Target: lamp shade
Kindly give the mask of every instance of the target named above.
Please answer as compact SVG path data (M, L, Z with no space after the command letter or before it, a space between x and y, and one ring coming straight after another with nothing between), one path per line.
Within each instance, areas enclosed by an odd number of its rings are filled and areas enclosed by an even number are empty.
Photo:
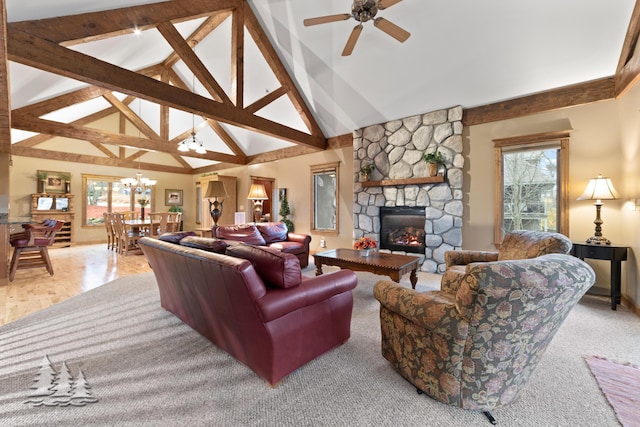
M268 198L264 185L260 184L252 184L250 188L249 195L248 193L247 199L256 200L268 200Z
M222 181L209 181L206 193L205 192L204 198L221 198L228 197L226 190Z
M579 196L577 200L613 200L619 198L619 195L612 184L610 178L603 177L599 174L597 178L590 179L587 187L583 193Z

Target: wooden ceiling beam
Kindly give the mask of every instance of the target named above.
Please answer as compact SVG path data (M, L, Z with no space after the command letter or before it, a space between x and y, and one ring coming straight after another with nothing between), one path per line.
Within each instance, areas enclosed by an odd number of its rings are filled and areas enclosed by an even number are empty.
M640 78L640 45L638 42L640 35L640 1L636 1L635 5L625 39L616 72L615 80L616 96L621 98Z
M108 89L102 88L95 86L90 86L62 95L12 110L13 113L20 114L24 114L38 117L79 103L88 101L99 97L110 92Z
M20 129L63 137L106 144L122 145L145 150L163 152L175 155L181 155L175 144L159 143L143 138L119 134L115 134L77 126L73 125L49 121L37 118L21 116L15 116L13 128ZM208 152L205 154L189 153L190 157L214 161L223 161L236 164L243 164L243 160L239 159L235 156L222 153Z
M245 31L244 20L244 7L239 7L234 10L232 16L231 43L231 93L231 97L236 107L242 109L244 104L244 35Z
M220 11L206 20L187 38L187 42L193 49L196 46L231 15L231 10ZM162 63L166 68L170 68L181 59L176 52L172 52Z
M140 97L156 103L163 104L193 113L202 114L210 118L298 144L318 149L326 149L326 140L323 136L311 135L269 120L239 110L153 79L57 45L23 32L14 29L9 31L8 49L10 58L14 61L89 83L101 87Z
M62 43L68 44L93 41L133 32L136 28L142 30L154 27L163 22L179 22L205 16L220 10L230 10L242 4L243 0L189 0L175 1L156 2L152 7L145 5L59 17L10 23L9 27L29 33L37 37L48 40L57 44Z
M249 5L246 1L244 4L245 10L245 25L257 46L268 63L282 86L289 88L288 96L296 109L301 118L309 130L313 135L325 137L322 130L316 121L311 110L310 110L278 55Z
M615 99L615 82L613 77L609 77L577 84L514 99L467 109L464 109L462 121L464 125L468 126L490 122L510 119L527 115L606 100Z
M212 130L218 135L231 151L245 162L246 162L246 154L226 130L222 127L220 123L214 120L207 120L207 123Z
M160 137L146 122L125 104L119 100L110 92L103 95L103 97L127 119L141 132L150 139L159 142L161 141Z
M192 174L193 170L181 167L145 163L108 157L102 157L80 154L76 154L58 151L46 150L27 147L12 147L12 155L63 161L70 162L99 165L137 169L142 169L152 171L173 173L182 174Z
M286 87L282 85L281 87L273 91L264 96L245 108L245 111L249 112L253 114L268 105L272 102L284 95L290 90Z
M162 23L157 28L161 34L196 77L203 85L207 91L217 102L221 102L225 104L230 104L232 103L222 88L211 74L207 68L198 57L195 52L183 38L174 26L170 23ZM194 93L194 87L190 90Z

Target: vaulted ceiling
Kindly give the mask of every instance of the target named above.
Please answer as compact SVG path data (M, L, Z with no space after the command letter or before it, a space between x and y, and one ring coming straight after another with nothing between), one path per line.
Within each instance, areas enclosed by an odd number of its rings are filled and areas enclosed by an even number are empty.
M461 104L472 115L503 113L519 103L525 114L538 93L555 89L555 107L616 96L626 67L636 61L637 9L633 1L585 0L506 2L500 0L429 2L413 0L395 2L377 14L412 33L402 44L367 21L351 56L339 55L357 22L352 19L304 28L303 19L351 12L351 0L304 1L300 0L177 0L164 2L125 0L28 0L6 0L8 19L7 37L12 105L12 154L35 157L159 170L181 173L196 173L298 155L350 143L352 129ZM193 128L207 153L178 152L178 143L190 137Z

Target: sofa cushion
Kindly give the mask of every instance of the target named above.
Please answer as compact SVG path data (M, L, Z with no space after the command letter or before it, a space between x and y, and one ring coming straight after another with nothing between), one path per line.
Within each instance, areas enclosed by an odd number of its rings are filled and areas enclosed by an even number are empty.
M158 238L160 240L165 241L170 243L179 244L182 239L189 236L196 236L196 233L193 231L185 231L183 232L170 232L161 234Z
M228 244L220 239L205 237L193 236L185 237L179 241L180 245L204 250L206 251L224 254Z
M271 222L269 223L258 223L257 226L258 229L266 243L266 244L270 244L274 242L279 242L286 241L288 232L287 226L282 222Z
M255 226L251 224L242 224L244 225L224 226L215 228L215 235L218 239L222 239L238 241L251 245L265 245L266 243L261 234Z
M287 288L299 285L302 279L300 263L297 257L291 254L285 253L278 250L264 247L258 247L245 244L239 244L226 247L226 254L235 257L249 260L253 265L256 271L268 287Z
M274 242L269 245L270 248L279 250L279 251L288 253L295 254L305 253L306 249L304 245L298 242L282 241L278 242Z

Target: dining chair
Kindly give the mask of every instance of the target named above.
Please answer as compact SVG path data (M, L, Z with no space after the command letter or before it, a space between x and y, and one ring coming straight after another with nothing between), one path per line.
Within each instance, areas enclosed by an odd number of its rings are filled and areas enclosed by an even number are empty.
M145 235L143 233L131 231L125 222L125 215L121 213L112 213L114 220L115 228L118 239L118 253L127 256L130 250L141 251L136 242Z
M10 245L13 246L14 250L10 264L9 281L13 281L15 273L19 269L24 269L41 267L45 267L51 276L54 274L52 264L48 252L47 247L53 244L56 234L63 226L65 222L57 220L47 220L40 224L28 224L25 228L24 232L16 234L10 238Z
M115 234L113 227L113 224L111 219L111 215L108 211L103 213L103 218L107 236L107 249L110 250L116 249Z

